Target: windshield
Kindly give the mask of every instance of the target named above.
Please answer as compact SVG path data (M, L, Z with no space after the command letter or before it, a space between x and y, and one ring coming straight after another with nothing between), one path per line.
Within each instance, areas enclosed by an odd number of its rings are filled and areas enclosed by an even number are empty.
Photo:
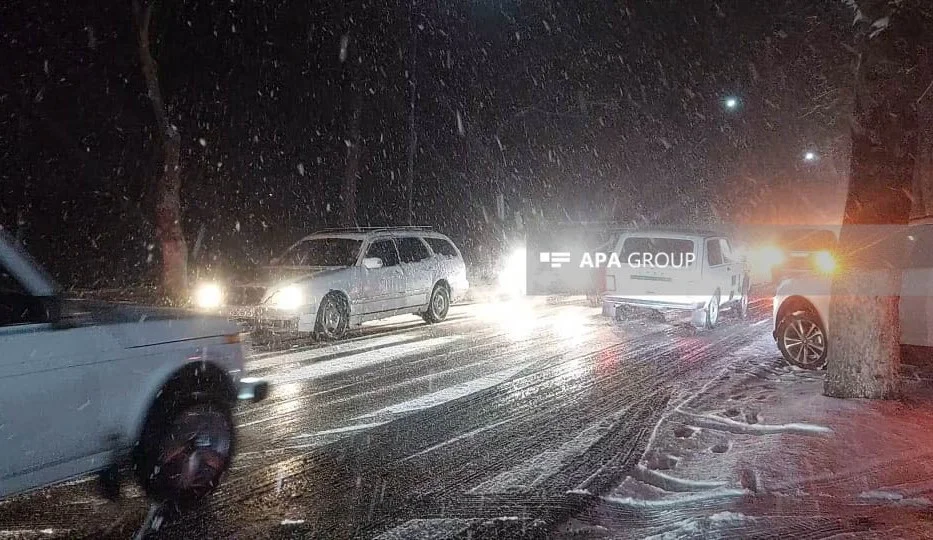
M356 264L362 244L361 240L342 238L317 238L302 241L292 246L281 256L273 261L275 265L286 266L305 266L338 267L352 266Z
M828 249L832 249L836 243L836 237L832 231L818 230L800 230L798 231L787 231L782 233L779 240L779 245L790 251L815 251Z

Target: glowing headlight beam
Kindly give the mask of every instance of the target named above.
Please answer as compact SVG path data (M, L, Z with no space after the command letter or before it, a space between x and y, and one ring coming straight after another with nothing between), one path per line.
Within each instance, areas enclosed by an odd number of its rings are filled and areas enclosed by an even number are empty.
M197 307L204 309L214 309L223 305L223 291L220 285L215 283L202 283L195 290L194 300Z
M780 265L785 262L785 255L782 249L776 246L766 246L759 251L760 262L766 266L771 267Z
M276 291L271 298L271 303L277 308L287 310L292 310L297 309L304 304L304 297L302 289L298 286L294 285L289 285Z
M526 252L524 248L520 248L516 250L506 259L504 267L498 277L499 290L510 295L523 296L526 294Z
M815 266L818 271L824 274L831 274L837 269L837 263L833 255L828 251L824 250L815 253L813 256L813 261Z

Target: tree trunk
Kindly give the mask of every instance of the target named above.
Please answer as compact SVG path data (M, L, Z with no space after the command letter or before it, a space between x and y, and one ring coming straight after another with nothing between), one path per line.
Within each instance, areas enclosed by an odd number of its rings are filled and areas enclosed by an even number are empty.
M907 223L911 212L911 190L917 164L918 136L918 107L923 90L930 81L929 54L924 46L929 44L929 24L917 3L906 3L894 8L886 2L870 0L859 6L871 27L863 38L856 87L856 102L852 131L851 173L839 245L843 269L833 280L829 317L828 369L823 393L836 397L892 398L898 395L900 355L900 326L898 308Z
M361 105L357 89L351 89L354 93L347 149L344 179L341 196L343 207L343 221L345 227L354 227L358 225L356 209L357 187L360 165L361 148L360 127Z
M408 224L413 225L413 216L414 160L418 142L416 129L417 71L417 45L418 31L415 21L416 14L415 7L415 0L410 0L409 7L409 75L408 87L409 93L409 117L407 153L407 216Z
M182 302L187 299L187 249L181 225L180 178L180 135L176 127L169 122L159 83L157 66L150 49L150 26L153 4L149 2L142 7L138 0L133 0L132 5L137 33L140 62L156 121L161 143L162 157L162 174L158 177L156 188L155 222L157 238L159 242L162 264L161 278L164 295L174 302Z

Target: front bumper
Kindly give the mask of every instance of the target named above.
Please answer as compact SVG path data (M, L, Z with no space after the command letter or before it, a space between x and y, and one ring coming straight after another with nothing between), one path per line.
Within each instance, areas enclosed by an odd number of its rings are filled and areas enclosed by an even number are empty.
M222 310L222 314L231 319L239 322L249 330L310 331L313 327L314 319L317 312L318 304L303 306L295 311L263 306L225 306Z
M241 401L258 402L263 400L268 396L269 388L269 383L261 379L253 378L244 378L239 381L238 398Z

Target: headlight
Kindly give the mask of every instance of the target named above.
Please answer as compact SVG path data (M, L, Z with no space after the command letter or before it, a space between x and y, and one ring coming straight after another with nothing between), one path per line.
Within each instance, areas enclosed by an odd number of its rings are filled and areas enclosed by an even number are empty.
M506 260L504 265L498 276L499 289L506 293L522 295L526 295L526 252L524 248L519 248L512 253Z
M278 290L270 297L269 301L275 308L286 310L293 310L297 309L304 304L304 295L301 287L294 285L289 285Z
M202 283L195 289L194 299L196 306L203 309L214 309L223 305L224 296L222 287L215 283Z
M818 272L825 274L831 274L837 269L837 263L833 255L828 251L825 250L814 253L813 260L815 266Z

